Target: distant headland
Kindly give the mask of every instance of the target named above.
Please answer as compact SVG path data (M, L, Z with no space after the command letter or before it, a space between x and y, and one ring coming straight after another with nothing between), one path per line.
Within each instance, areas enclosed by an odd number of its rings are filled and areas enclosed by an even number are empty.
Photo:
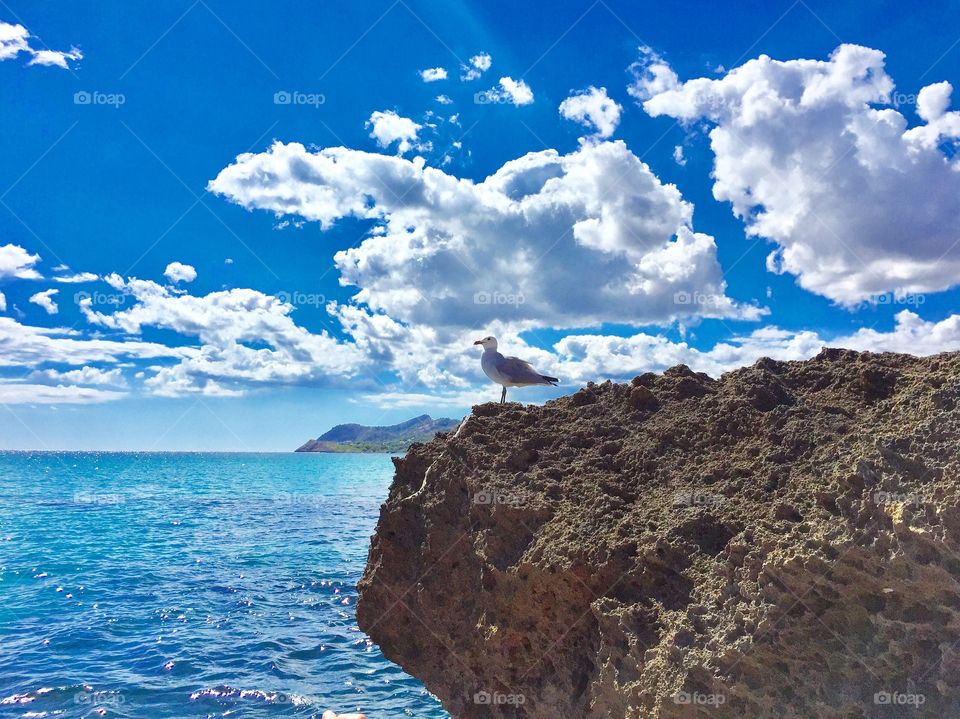
M461 420L446 418L433 419L428 415L422 415L397 424L386 426L368 426L357 424L343 424L337 425L317 438L309 440L297 449L296 452L330 452L339 453L378 452L403 453L415 442L428 442L438 432L446 432L455 428Z

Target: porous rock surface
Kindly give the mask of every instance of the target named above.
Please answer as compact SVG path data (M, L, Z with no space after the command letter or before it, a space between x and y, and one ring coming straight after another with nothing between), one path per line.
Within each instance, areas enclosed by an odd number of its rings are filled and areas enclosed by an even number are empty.
M826 350L807 362L762 361L716 380L681 366L625 384L600 383L541 406L480 404L457 430L411 449L398 467L371 546L357 609L359 624L403 669L420 678L456 718L615 719L710 717L784 718L960 717L960 353L927 357Z

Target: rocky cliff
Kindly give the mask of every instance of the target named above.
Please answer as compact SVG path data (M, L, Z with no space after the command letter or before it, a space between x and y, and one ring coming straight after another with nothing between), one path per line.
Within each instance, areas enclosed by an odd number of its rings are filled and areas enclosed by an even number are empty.
M359 622L390 658L423 680L457 718L503 717L617 719L700 717L828 718L960 716L960 354L928 357L827 350L807 362L762 361L715 380L681 366L623 384L593 385L542 406L480 404L456 431L411 449L400 461L371 546L357 611Z

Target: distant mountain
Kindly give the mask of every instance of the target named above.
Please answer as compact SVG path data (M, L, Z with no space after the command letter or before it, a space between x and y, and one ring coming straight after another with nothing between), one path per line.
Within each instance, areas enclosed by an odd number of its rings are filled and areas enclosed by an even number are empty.
M309 440L295 451L300 452L405 452L413 442L428 442L438 432L447 432L453 429L459 424L459 420L447 418L434 419L427 415L422 415L395 425L385 426L368 426L357 424L342 424L334 427L317 438Z

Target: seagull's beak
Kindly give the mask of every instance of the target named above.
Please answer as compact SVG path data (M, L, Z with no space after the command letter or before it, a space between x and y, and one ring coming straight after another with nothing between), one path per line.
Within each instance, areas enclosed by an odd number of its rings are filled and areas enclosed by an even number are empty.
M478 340L473 343L475 345L482 345L483 341L482 340Z

